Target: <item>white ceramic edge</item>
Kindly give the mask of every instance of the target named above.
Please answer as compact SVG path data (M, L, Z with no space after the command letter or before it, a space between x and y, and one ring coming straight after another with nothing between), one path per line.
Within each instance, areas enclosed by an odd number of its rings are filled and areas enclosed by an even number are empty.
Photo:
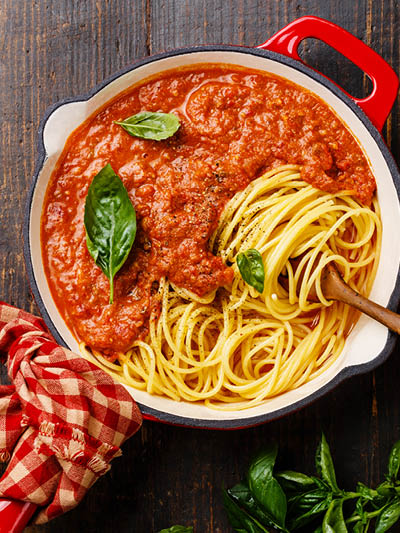
M97 109L117 94L137 82L162 71L187 65L207 62L235 64L266 71L284 77L317 94L342 117L346 117L346 123L356 137L367 154L377 181L379 200L382 212L383 233L382 254L376 278L370 297L381 304L386 305L395 286L400 259L400 240L393 229L400 227L400 210L396 192L388 166L377 144L365 126L348 105L327 88L305 74L289 66L267 58L234 51L203 51L164 58L141 66L118 77L88 100L68 103L59 107L49 116L44 129L44 142L47 156L39 175L32 199L29 227L30 247L33 271L39 291L52 321L71 350L78 351L78 343L66 326L59 313L50 292L44 273L40 247L40 213L49 177L69 134ZM363 315L347 340L341 357L321 376L297 389L273 398L254 408L241 411L215 411L204 406L185 402L177 402L164 398L150 395L145 392L127 387L138 402L151 408L184 418L209 420L240 419L255 417L280 410L308 397L327 384L344 368L370 362L382 351L387 339L387 329Z

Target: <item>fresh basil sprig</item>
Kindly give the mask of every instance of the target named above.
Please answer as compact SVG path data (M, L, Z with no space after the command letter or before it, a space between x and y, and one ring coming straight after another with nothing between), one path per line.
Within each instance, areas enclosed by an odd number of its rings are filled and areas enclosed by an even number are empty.
M258 250L254 249L250 249L237 255L236 260L241 276L245 282L256 289L260 293L262 293L264 289L265 273L262 257Z
M252 462L249 468L246 480L232 488L223 491L223 502L233 529L239 533L270 533L278 531L291 533L297 531L317 533L368 533L373 525L375 533L386 533L400 518L400 481L399 477L400 451L400 441L393 446L389 459L386 480L375 489L370 488L361 483L357 484L356 491L350 492L342 490L338 487L332 457L324 434L316 452L316 464L320 477L311 476L288 470L275 473L276 447L271 447ZM354 508L351 512L351 501Z
M132 247L136 234L136 214L127 192L120 178L116 174L108 163L94 178L89 188L85 203L84 222L86 233L86 241L88 250L96 263L110 281L110 288L109 303L113 303L114 287L114 277L124 263Z
M386 533L400 518L400 481L399 477L400 451L400 440L393 446L389 459L386 480L375 489L370 488L359 481L355 492L348 492L338 488L332 457L325 436L323 435L316 453L316 465L321 477L311 476L289 470L274 473L277 450L276 446L271 446L264 452L258 455L250 465L246 480L223 492L223 502L230 524L237 533L273 533L277 532L291 533L297 531L304 533L368 533L372 525L376 533ZM194 529L174 525L172 528L163 530L159 533L191 533ZM350 515L352 501L354 510ZM345 505L346 500L351 503Z
M115 121L115 124L118 124L132 136L159 141L171 137L180 128L180 120L176 115L169 113L142 111L121 121Z

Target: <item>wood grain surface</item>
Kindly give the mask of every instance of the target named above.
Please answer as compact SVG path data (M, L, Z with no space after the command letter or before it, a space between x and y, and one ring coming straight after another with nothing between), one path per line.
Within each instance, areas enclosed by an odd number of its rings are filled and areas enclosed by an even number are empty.
M100 81L144 56L179 47L210 43L228 43L252 46L260 43L289 22L302 15L313 14L329 19L356 35L380 54L399 72L400 6L398 0L246 0L0 0L0 188L1 194L0 225L0 299L33 312L37 312L26 277L22 249L22 223L27 192L35 166L38 126L47 107L63 98L83 94ZM374 484L382 479L388 452L393 442L400 438L400 348L399 344L390 359L375 372L350 379L319 401L295 414L257 428L231 432L206 431L180 428L146 422L140 433L125 445L123 457L115 460L111 472L100 480L77 509L45 526L27 528L29 532L55 532L154 533L175 523L194 525L195 533L230 532L221 503L221 486L229 486L241 477L252 454L270 440L279 442L283 465L313 471L313 456L321 431L325 431L338 467L338 481L350 490L358 480ZM356 67L323 43L310 39L303 43L302 56L308 63L331 77L356 96L366 95L370 87L368 81ZM383 132L396 159L400 163L399 108L398 101ZM0 378L6 380L3 368Z

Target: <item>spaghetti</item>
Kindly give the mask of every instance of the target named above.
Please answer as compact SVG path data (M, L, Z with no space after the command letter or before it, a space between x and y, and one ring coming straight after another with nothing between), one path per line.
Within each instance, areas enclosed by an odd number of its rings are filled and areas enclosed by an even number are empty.
M220 288L203 297L178 287L163 277L159 285L160 312L151 314L148 337L144 340L136 340L128 352L119 354L117 361L113 363L103 358L99 352L92 350L99 364L132 387L179 401L199 402L216 409L242 409L252 407L269 398L298 387L321 374L340 356L346 338L357 319L357 312L344 304L326 300L321 290L321 272L327 263L334 261L348 284L363 295L370 292L378 264L382 232L377 200L373 199L371 207L362 206L352 195L352 191L333 194L316 189L301 179L299 166L287 165L276 168L253 181L226 204L217 228L210 240L210 249L235 270L233 285ZM235 261L238 254L252 248L258 250L262 256L265 270L265 283L262 295L246 284L241 277ZM320 302L311 302L307 296L314 285ZM281 285L281 274L287 275L287 289ZM290 261L298 257L298 266L294 269ZM89 350L82 343L82 352Z

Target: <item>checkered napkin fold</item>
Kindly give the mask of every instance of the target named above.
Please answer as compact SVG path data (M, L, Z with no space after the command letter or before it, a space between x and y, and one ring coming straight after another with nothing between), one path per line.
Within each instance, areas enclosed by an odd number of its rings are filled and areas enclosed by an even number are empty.
M0 496L36 504L41 508L35 519L35 523L43 523L75 507L98 478L110 469L109 461L120 454L120 445L137 431L141 424L141 415L134 401L125 389L92 363L56 344L42 320L30 314L0 302L0 361L5 362L8 353L8 372L13 384L8 386L0 386L0 462L9 462L6 470L0 481Z

